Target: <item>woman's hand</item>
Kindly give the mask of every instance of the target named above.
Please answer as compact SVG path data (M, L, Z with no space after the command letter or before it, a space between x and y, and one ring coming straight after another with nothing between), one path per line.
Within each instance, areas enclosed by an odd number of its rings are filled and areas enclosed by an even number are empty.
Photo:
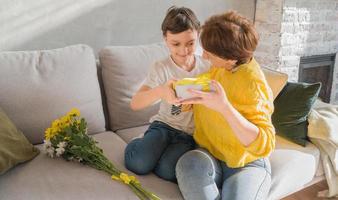
M216 91L209 92L205 92L197 90L193 90L193 89L188 90L193 96L194 97L188 99L179 101L180 104L201 104L207 107L216 111L220 111L226 108L229 104L229 102L223 88L222 87L220 83L214 80L211 81L211 85L215 90Z
M175 91L173 89L173 84L178 80L172 79L168 81L164 84L165 85L160 86L160 93L161 99L162 99L169 103L169 104L178 105L180 104L180 99L176 97Z

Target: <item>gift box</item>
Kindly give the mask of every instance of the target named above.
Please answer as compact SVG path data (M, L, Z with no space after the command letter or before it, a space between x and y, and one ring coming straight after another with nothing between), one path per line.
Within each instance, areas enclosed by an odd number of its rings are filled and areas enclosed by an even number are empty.
M212 91L211 82L210 76L207 74L203 74L205 75L201 75L195 78L184 78L177 81L174 85L174 89L178 98L187 99L192 97L192 94L188 92L188 89L192 89L196 90L203 91L207 92Z

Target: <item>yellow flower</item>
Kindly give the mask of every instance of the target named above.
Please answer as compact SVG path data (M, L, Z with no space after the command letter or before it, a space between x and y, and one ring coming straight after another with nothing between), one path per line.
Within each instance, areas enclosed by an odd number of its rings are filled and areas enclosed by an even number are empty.
M118 177L114 175L111 176L112 179L121 181L125 183L126 184L130 184L130 182L132 182L139 183L137 179L133 176L129 176L128 174L124 173L120 173L119 177Z
M45 139L49 140L51 137L51 128L47 128L45 132Z
M66 115L71 116L80 116L80 111L78 109L74 108L70 109L72 110Z
M45 139L48 139L49 140L55 136L55 135L59 132L52 128L47 128L45 132Z
M59 127L61 123L62 122L58 119L57 119L53 121L52 124L52 128L55 129Z
M69 126L69 125L71 121L71 117L69 116L63 116L60 121L61 121L62 127L64 127Z

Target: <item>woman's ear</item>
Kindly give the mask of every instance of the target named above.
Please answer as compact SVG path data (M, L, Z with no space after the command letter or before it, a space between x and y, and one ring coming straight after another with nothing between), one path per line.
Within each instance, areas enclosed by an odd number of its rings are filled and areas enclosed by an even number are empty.
M207 53L203 48L202 51L202 58L206 60L209 60L209 57Z
M239 60L230 60L230 61L232 65L232 66L236 66L238 61Z

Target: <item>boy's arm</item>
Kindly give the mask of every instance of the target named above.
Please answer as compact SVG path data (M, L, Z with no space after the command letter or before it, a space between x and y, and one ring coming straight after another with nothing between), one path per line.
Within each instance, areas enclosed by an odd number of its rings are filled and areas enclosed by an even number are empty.
M130 106L132 110L140 110L149 106L150 105L151 105L160 99L160 86L153 88L151 88L145 85L144 84L132 98L131 103L130 101Z
M172 86L175 81L176 80L169 80L166 84L157 86L158 87L150 88L149 86L143 85L133 97L130 103L130 106L132 110L140 110L149 106L153 104L159 100L162 99L166 101L170 104L178 104L179 100L176 96L174 91L172 88Z

